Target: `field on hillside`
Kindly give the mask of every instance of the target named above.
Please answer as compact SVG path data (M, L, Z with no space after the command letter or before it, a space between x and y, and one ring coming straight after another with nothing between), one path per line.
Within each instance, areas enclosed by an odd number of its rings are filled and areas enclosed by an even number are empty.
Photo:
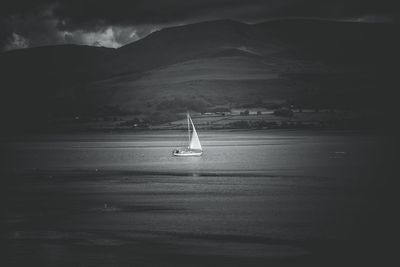
M352 120L359 117L356 117L360 115L344 111L335 111L325 110L317 112L309 110L308 111L298 112L294 112L293 116L288 117L275 115L272 111L265 112L259 115L255 114L248 115L232 114L221 115L217 114L213 115L204 115L198 114L193 116L192 118L197 128L209 128L213 129L218 128L287 128L285 127L294 128L319 127L333 125L333 124ZM186 119L184 119L164 124L154 128L161 128L165 129L170 128L185 128L187 123Z
M95 83L89 90L97 93L102 92L106 95L103 99L112 105L118 105L127 110L139 109L147 113L159 110L158 105L175 98L180 98L193 103L211 107L219 104L238 103L254 103L263 99L270 101L284 101L294 95L301 87L285 77L281 77L276 70L279 66L275 63L267 62L259 58L239 57L223 57L194 60L151 70L140 75L132 74ZM172 105L169 109L177 108ZM112 91L112 95L107 94Z

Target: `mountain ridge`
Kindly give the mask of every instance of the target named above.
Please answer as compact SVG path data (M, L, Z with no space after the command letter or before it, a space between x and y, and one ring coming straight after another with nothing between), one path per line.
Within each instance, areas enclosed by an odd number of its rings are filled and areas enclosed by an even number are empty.
M42 47L0 53L0 72L4 74L3 85L2 109L13 115L11 119L25 117L28 109L32 117L45 119L56 116L72 116L76 115L95 116L98 107L113 105L131 112L139 110L143 115L157 112L157 106L176 98L195 100L201 107L208 107L227 104L226 95L230 96L230 102L240 105L256 102L296 102L302 105L335 106L343 108L366 107L380 100L377 94L381 86L388 87L387 94L391 93L392 72L398 59L398 42L393 35L393 30L397 26L313 20L283 20L249 24L227 20L219 20L166 28L153 33L142 39L117 49L70 45ZM367 100L360 100L358 94L363 94Z

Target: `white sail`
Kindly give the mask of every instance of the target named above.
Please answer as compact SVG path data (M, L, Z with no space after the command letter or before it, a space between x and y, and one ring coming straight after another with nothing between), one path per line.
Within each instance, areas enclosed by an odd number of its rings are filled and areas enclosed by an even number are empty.
M190 150L202 150L202 146L201 145L195 128L193 122L191 118L189 116L191 124L193 129L190 144L189 146Z
M190 117L189 113L187 113L188 134L189 144L188 142L188 147L185 149L176 149L172 151L173 156L201 156L203 152L202 149L195 127L191 118ZM192 126L192 132L190 129Z

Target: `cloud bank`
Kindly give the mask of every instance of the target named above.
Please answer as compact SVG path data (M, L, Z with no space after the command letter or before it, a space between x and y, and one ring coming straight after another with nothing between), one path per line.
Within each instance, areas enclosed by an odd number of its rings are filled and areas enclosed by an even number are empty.
M287 17L308 17L328 19L340 19L364 22L398 22L399 15L394 0L382 0L378 1L364 0L328 0L324 1L316 0L165 0L115 0L111 1L103 0L3 0L0 5L0 49L6 50L36 46L70 43L111 47L116 48L144 37L156 29L170 26L217 19L230 19L248 22L254 22L272 18Z

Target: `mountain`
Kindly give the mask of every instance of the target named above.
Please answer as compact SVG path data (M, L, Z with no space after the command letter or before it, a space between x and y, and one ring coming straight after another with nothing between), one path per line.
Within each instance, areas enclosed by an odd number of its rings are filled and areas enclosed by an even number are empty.
M111 106L129 112L148 114L156 112L176 112L186 109L202 110L213 107L227 105L260 105L289 102L304 106L354 109L379 108L387 106L394 90L396 65L399 58L399 42L395 36L399 25L296 19L283 19L254 24L248 24L227 20L205 22L162 29L140 40L117 49L70 45L42 47L0 53L0 64L2 95L2 113L13 121L17 118L33 117L35 122L40 118L74 116L98 116L100 107Z
M72 45L59 45L57 46L49 46L11 51L0 54L0 65L2 96L0 101L2 114L9 120L14 121L15 119L26 118L29 122L33 116L33 121L48 115L56 104L55 102L58 98L67 96L75 98L83 93L75 89L80 85L88 83L99 78L95 76L94 68L115 52L114 49Z

